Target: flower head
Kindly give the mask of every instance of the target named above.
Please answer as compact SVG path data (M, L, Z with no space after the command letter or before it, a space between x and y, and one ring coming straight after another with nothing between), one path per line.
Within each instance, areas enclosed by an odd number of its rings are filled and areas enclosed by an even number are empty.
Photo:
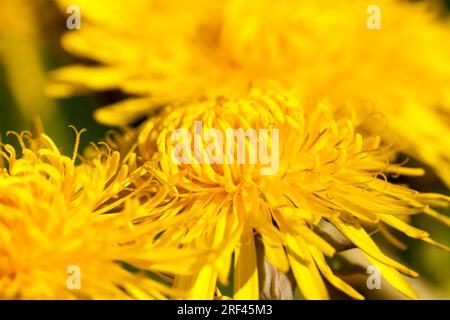
M392 184L385 179L390 175L422 175L422 170L389 163L390 152L377 136L364 136L357 132L347 116L335 118L327 102L312 105L302 104L295 92L285 91L275 87L271 89L253 88L248 95L235 99L218 98L166 108L159 114L149 119L140 132L138 144L140 156L147 161L146 166L166 193L154 201L160 201L158 218L162 220L177 220L176 227L167 228L160 238L175 241L187 247L200 248L207 246L220 250L221 254L215 261L205 260L205 265L195 276L177 277L176 285L184 290L189 290L192 298L212 298L217 279L226 284L231 263L234 264L234 298L258 299L258 276L254 236L258 233L262 238L267 259L281 271L292 271L305 298L320 299L328 297L323 278L353 298L363 298L360 294L333 273L324 258L335 254L335 248L322 238L315 230L320 221L326 221L336 227L376 265L381 269L386 279L405 295L414 298L415 294L400 274L415 276L415 272L388 257L379 249L363 226L389 226L410 236L436 245L427 232L410 226L402 219L407 215L425 213L450 225L450 219L432 210L430 206L447 206L450 198L433 194L422 194L410 189ZM265 156L274 154L277 162L276 170L264 171L269 162ZM233 139L228 139L230 132L234 134Z
M178 272L186 273L191 264L192 257L174 247L156 246L153 240L156 232L151 223L141 227L135 221L135 215L140 215L139 202L127 200L128 188L132 182L127 165L121 164L119 154L103 146L95 147L97 154L75 167L79 137L78 133L73 157L63 156L50 138L44 134L33 138L30 133L24 132L17 136L22 149L16 150L12 145L2 145L1 155L6 161L6 168L0 168L0 299L98 299L163 298L171 293L168 286L149 278L148 271L160 276L164 273ZM186 259L182 266L178 266L179 259Z
M118 1L106 4L102 1L78 1L84 16L84 27L78 32L69 32L63 39L63 44L71 53L100 62L98 66L70 66L54 73L56 84L50 88L54 95L65 95L87 89L96 90L119 89L134 97L97 111L96 116L99 121L109 124L126 124L151 113L155 108L167 103L175 103L198 98L223 96L234 97L245 92L250 84L259 79L277 80L288 88L295 87L305 100L325 93L339 105L348 101L357 102L358 123L365 125L364 118L379 112L385 116L389 124L389 130L380 129L378 125L366 128L395 143L409 154L431 165L445 181L450 182L450 159L448 155L450 130L447 120L450 110L450 51L448 22L438 22L434 12L429 12L424 4L389 0L377 1L381 14L381 30L368 30L367 25L369 1L349 0L342 1L322 0L312 2L288 0L274 2L269 0L255 1L230 0L217 2L200 0L187 3L183 1ZM61 0L63 6L74 1Z

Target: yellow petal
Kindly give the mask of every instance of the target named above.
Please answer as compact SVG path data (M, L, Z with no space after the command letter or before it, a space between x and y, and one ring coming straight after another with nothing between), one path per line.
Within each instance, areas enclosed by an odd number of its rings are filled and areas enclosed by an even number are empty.
M412 238L421 239L426 238L430 235L427 232L411 226L406 223L400 219L394 216L388 215L381 215L381 220L387 224L400 231Z
M315 246L320 249L323 253L329 257L332 257L336 251L335 248L326 241L319 236L313 231L305 227L303 232L302 234L305 240L310 244Z
M330 267L328 265L321 251L313 246L309 246L310 251L320 271L327 280L334 286L351 297L360 300L365 298L348 284L334 274Z
M428 243L436 247L446 251L449 252L450 252L450 247L447 246L443 244L441 244L435 241L430 238L426 238L421 240Z
M397 270L378 261L374 259L370 256L366 254L364 254L369 261L374 265L378 267L381 273L381 276L387 281L396 289L408 297L416 300L420 298L418 296L411 287L409 283L405 280L404 276L400 274Z
M124 125L131 122L135 121L151 113L155 108L164 102L149 98L130 98L125 100L103 107L95 111L94 116L97 121L102 122L109 125L120 126Z
M381 224L379 225L379 229L382 234L387 241L395 247L401 250L406 250L407 248L406 244L405 244L394 236L388 229L385 225Z
M237 220L231 212L227 212L218 219L214 235L214 246L219 248L220 253L214 264L215 267L218 272L218 277L220 282L225 285L228 285L229 270L230 270L233 251L238 245L241 235L241 228Z
M283 247L281 245L271 244L264 240L264 238L263 237L265 255L270 264L275 267L280 271L286 274L289 270L289 263L285 252Z
M322 277L319 272L305 243L300 239L295 239L289 235L287 237L288 253L288 257L291 267L293 273L299 288L305 298L315 300L321 300L330 299ZM300 251L301 255L300 257L295 253Z
M428 208L427 207L424 211L424 213L447 225L448 226L450 226L450 217L448 217L435 211L435 210Z
M337 228L353 243L366 253L380 262L394 268L407 275L414 277L418 276L417 273L383 254L364 229L356 222L352 225L343 222L339 218L335 217L331 220Z
M214 295L217 277L217 272L211 265L206 265L197 273L193 275L187 276L180 276L176 277L174 286L176 291L187 292L186 299L200 300L213 299Z
M241 242L235 250L235 259L234 282L234 299L241 300L255 300L259 298L259 290L257 266L255 244L252 229L247 226L243 232Z

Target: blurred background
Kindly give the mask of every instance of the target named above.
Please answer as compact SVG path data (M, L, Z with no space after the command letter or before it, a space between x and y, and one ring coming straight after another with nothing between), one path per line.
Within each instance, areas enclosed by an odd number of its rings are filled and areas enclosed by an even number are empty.
M33 118L39 115L44 125L46 133L66 152L70 152L73 148L73 131L67 128L70 124L74 125L79 129L85 128L89 131L84 136L82 143L99 140L108 129L96 123L92 117L92 112L95 107L114 97L114 93L102 95L93 95L55 101L47 97L44 91L48 71L78 61L64 52L60 45L60 37L66 29L66 16L59 11L52 0L0 0L0 133L4 141L6 132L10 130L18 131L30 129L30 125Z
M52 0L0 0L0 138L2 142L14 143L13 138L5 136L8 131L16 131L29 130L33 117L40 116L46 132L67 155L72 153L74 142L74 132L67 127L74 124L78 129L86 128L87 132L82 139L82 148L90 141L98 141L110 129L95 122L92 117L92 112L96 107L114 102L121 96L118 92L97 93L63 100L52 100L45 95L44 89L47 78L47 72L62 66L77 62L77 59L64 52L60 45L60 37L66 30L66 17L57 9ZM405 251L386 246L382 250L401 259L406 265L410 266L421 274L421 278L413 283L423 298L450 299L450 255L435 248L418 241L414 241L400 236L408 247ZM421 191L428 192L439 192L449 194L449 190L433 174L428 174L424 177L401 181ZM430 230L435 240L450 245L450 234L449 229L427 218L415 217L415 225ZM450 0L446 0L447 11L441 14L450 14ZM382 237L375 235L379 243L386 244Z

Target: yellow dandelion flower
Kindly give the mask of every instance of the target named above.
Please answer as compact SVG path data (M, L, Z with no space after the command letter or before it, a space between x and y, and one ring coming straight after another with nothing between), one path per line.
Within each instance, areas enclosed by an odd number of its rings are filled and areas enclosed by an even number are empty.
M184 275L192 264L192 256L173 247L157 246L152 242L153 224L139 225L134 222L135 216L140 214L140 207L136 201L125 201L121 195L130 183L127 165L120 165L119 153L97 148L98 154L78 167L74 165L79 139L78 135L73 158L62 155L51 139L43 133L37 138L31 138L31 134L25 132L18 135L21 151L8 144L2 145L1 155L6 161L6 168L0 168L0 299L128 299L132 298L153 299L162 299L173 293L163 282L150 279L147 272L152 272L157 277L164 277L164 273L179 272ZM179 265L179 259L185 259L185 264Z
M347 101L363 101L357 111L361 120L380 111L386 115L390 130L369 127L395 143L409 154L431 165L450 184L449 128L448 121L450 110L450 33L448 21L438 21L435 12L428 12L426 4L392 0L366 1L357 0L281 1L246 1L238 0L216 1L145 1L141 0L108 2L91 0L60 1L62 8L74 3L80 4L83 15L83 27L79 31L67 33L63 39L63 46L74 54L100 62L98 66L75 65L54 72L55 84L48 89L55 95L68 95L80 90L96 90L119 89L133 97L98 111L95 115L100 122L116 125L128 123L151 112L154 108L169 102L182 102L188 99L221 95L233 97L246 91L250 83L258 79L275 79L302 92L305 99L324 93L334 99L336 106ZM371 30L367 27L368 9L373 3L381 9L381 30Z
M254 235L261 235L266 256L272 265L285 272L291 269L304 296L310 299L325 299L329 297L323 278L353 298L364 298L334 273L325 260L337 251L314 230L321 220L332 224L363 252L372 263L378 266L387 280L402 293L411 298L418 298L401 274L416 276L415 272L385 255L377 246L363 226L389 226L417 239L446 248L431 240L428 233L404 222L404 216L425 213L450 226L450 219L434 211L430 206L447 206L450 198L436 194L424 194L388 182L385 176L398 174L415 176L423 174L422 169L408 168L387 162L390 151L381 145L378 136L364 137L356 131L348 117L334 118L326 102L304 107L295 93L276 89L263 89L253 88L248 96L235 99L219 98L165 108L160 114L149 119L141 130L138 143L139 155L148 162L144 165L161 184L162 195L155 198L154 203L160 201L159 211L150 213L149 217L162 220L177 220L176 227L167 228L160 239L166 241L175 241L187 247L198 248L210 247L221 251L217 259L205 260L203 268L196 275L176 277L176 287L190 292L190 298L213 298L217 281L227 283L230 265L234 264L234 299L257 299L259 295Z

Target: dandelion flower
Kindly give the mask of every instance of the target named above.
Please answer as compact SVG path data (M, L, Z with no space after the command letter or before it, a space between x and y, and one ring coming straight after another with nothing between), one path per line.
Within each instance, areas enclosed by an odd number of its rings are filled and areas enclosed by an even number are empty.
M61 155L52 140L44 134L34 139L28 132L18 135L21 151L8 144L2 145L1 155L6 161L6 168L0 168L0 299L128 299L132 298L153 299L162 299L173 293L168 286L149 278L148 274L138 272L139 268L155 274L175 272L186 273L193 259L185 253L168 247L157 247L153 244L151 223L142 228L134 223L134 215L140 213L137 201L125 201L120 195L130 183L127 166L120 165L119 154L98 148L98 155L78 166L74 165L79 139L78 135L73 158ZM178 261L184 257L186 261L181 267ZM131 266L136 270L128 271ZM123 264L129 265L127 270Z
M139 155L147 162L145 166L160 183L166 197L158 197L160 212L148 214L152 219L177 220L176 227L167 228L160 239L177 242L186 247L201 248L207 246L222 252L214 260L204 260L204 267L196 275L176 277L176 288L190 292L189 298L212 298L217 282L227 283L230 267L234 265L234 299L255 299L259 298L255 243L255 234L261 235L266 257L272 265L284 272L292 270L302 294L309 299L325 299L329 297L324 283L324 278L351 297L360 299L364 297L333 273L325 258L334 255L336 249L316 232L315 228L321 220L331 223L362 251L371 262L379 267L384 277L397 289L410 298L418 298L401 274L416 276L415 272L385 255L378 247L363 226L389 226L414 238L445 248L431 240L428 233L406 223L403 217L423 213L450 225L450 219L434 211L431 206L447 206L450 199L442 195L419 193L406 187L394 185L385 179L390 175L421 175L424 171L387 162L390 152L375 135L362 137L347 117L335 118L327 102L309 106L301 103L296 93L279 89L259 89L254 87L248 95L235 99L217 98L165 108L161 113L151 118L145 123L138 140ZM267 171L268 163L261 161L263 155L277 154L279 162L274 170ZM239 143L238 135L227 141L231 129L246 135ZM250 129L262 133L252 137ZM239 152L247 160L239 162ZM250 161L256 154L258 161Z
M67 1L61 0L62 7L75 3L80 5L83 15L83 26L80 31L66 33L62 43L69 52L99 62L97 66L78 65L67 67L53 73L55 83L48 89L52 94L62 96L85 90L99 90L120 89L132 97L96 112L96 118L105 124L122 125L147 115L163 104L221 95L235 97L243 92L257 79L270 79L282 82L287 88L294 87L302 93L305 100L323 93L335 100L334 106L348 101L361 102L357 111L361 125L366 125L363 120L369 115L383 114L387 120L389 129L367 126L366 130L379 134L395 143L404 151L433 167L446 182L450 184L449 127L448 120L450 112L450 33L448 20L438 21L437 14L421 3L391 0L376 1L381 11L381 30L367 29L368 9L373 1L348 0L342 1L324 0L312 1L248 1L244 0L212 1L119 1L109 2L90 0Z

